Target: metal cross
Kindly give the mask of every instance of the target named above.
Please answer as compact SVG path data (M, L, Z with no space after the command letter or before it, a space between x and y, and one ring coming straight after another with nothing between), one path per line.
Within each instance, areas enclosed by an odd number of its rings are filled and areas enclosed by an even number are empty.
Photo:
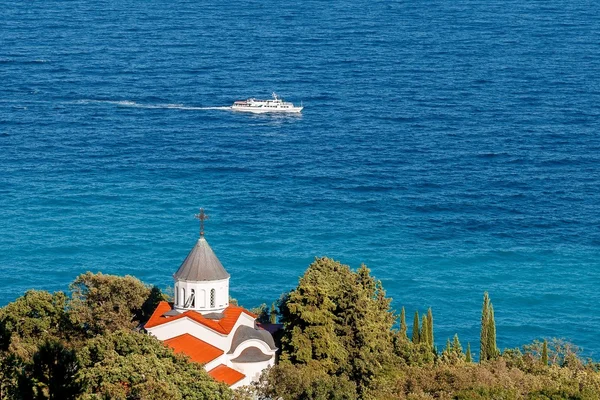
M194 215L194 217L200 221L200 237L203 237L204 235L204 221L208 220L208 215L204 213L204 209L202 208L200 208L200 212L199 213Z

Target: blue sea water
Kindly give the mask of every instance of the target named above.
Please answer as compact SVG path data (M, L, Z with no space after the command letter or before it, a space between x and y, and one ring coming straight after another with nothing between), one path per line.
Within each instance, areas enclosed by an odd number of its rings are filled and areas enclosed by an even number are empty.
M0 305L7 304L28 289L66 290L70 281L86 270L133 275L164 288L172 285L172 275L197 239L198 224L193 215L201 205L211 217L206 226L207 239L232 276L231 294L247 307L271 302L293 287L314 256L329 256L355 267L365 262L384 284L396 310L405 305L408 315L433 307L438 346L455 333L477 348L482 294L488 290L495 306L499 347L514 347L542 337L563 337L581 346L585 354L600 360L600 123L600 4L592 1L358 0L285 2L271 1L43 1L17 2L0 0ZM268 97L272 90L306 107L301 116L256 116L206 109L249 97Z

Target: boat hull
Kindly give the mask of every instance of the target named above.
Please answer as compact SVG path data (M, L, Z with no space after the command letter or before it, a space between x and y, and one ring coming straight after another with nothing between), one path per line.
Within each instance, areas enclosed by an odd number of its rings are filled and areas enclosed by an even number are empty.
M269 108L255 107L231 107L231 111L242 112L260 114L264 114L269 113L273 114L292 113L301 113L303 107L280 108L282 109L273 108L267 109Z

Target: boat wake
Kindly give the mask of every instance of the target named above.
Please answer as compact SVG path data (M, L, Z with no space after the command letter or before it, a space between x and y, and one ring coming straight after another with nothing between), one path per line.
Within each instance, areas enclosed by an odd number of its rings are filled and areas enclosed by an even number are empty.
M197 107L193 106L189 106L182 104L150 104L138 103L133 101L125 100L118 101L110 100L99 100L85 99L75 101L76 104L111 104L122 107L142 108L147 109L169 109L192 110L231 110L231 106Z

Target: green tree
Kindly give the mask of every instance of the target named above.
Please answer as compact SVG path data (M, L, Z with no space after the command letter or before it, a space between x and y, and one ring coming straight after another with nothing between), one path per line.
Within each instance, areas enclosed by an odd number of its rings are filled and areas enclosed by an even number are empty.
M548 364L548 343L546 339L544 339L541 356L541 363L545 366L549 365Z
M148 296L144 302L141 307L141 311L139 315L139 322L144 325L149 319L156 308L161 301L168 301L169 297L165 294L156 286L151 286L150 292Z
M428 319L426 314L423 314L421 320L421 328L419 336L420 338L420 342L428 345L431 346L431 344L429 341L429 334Z
M470 343L468 343L467 346L466 356L465 361L468 363L472 363L472 357L471 352Z
M268 323L270 319L270 314L266 304L264 303L256 307L251 309L250 311L255 314L257 315L257 321L261 323Z
M120 330L88 340L88 344L79 351L81 370L77 377L87 383L81 400L104 399L174 399L223 400L231 398L231 390L224 384L215 382L207 373L201 365L190 361L186 357L174 354L172 350L152 336L128 330Z
M427 313L427 317L428 325L427 323L428 331L427 329L428 340L427 340L433 349L435 348L434 337L433 317L432 310L433 309L429 308Z
M270 311L269 319L269 323L274 324L278 323L277 322L277 313L275 305L275 303L272 303Z
M0 309L0 347L6 350L10 349L12 353L26 361L30 361L37 350L39 345L46 340L67 336L71 329L69 322L67 310L68 298L62 291L53 294L43 291L29 290L20 298Z
M420 341L420 337L419 326L420 326L419 315L418 311L415 311L414 319L413 321L412 338L412 342L417 345Z
M20 395L25 398L35 399L64 400L76 399L83 390L84 383L76 378L80 367L75 351L67 348L58 341L48 340L41 344L38 350L34 355L31 364L27 365L19 378L19 383L18 383Z
M488 359L488 353L487 349L488 343L489 309L489 296L487 292L484 292L484 298L482 308L481 320L480 341L480 363Z
M495 358L498 354L496 343L496 333L494 311L491 301L487 292L485 292L482 308L480 343L480 362Z
M400 334L405 337L407 337L407 328L405 311L405 307L403 306L401 310L400 321Z
M452 346L449 338L447 338L446 347L445 345L444 354L446 355L450 355L452 352Z
M489 308L488 333L488 337L487 350L489 359L493 359L497 357L499 353L496 343L496 329L495 324L494 309L492 304L490 301Z
M453 338L452 349L453 352L458 355L462 356L463 354L463 352L462 347L457 334L455 334Z
M70 287L72 294L70 316L73 323L85 334L90 337L107 332L115 331L121 329L132 329L139 325L148 318L153 306L161 299L159 288L151 288L132 276L122 277L88 272L77 277Z
M18 398L18 393L17 391L19 374L23 369L23 362L16 356L9 352L3 352L0 356L0 399L13 399Z
M389 364L393 355L393 336L392 327L396 319L390 308L391 299L387 298L380 282L372 277L368 268L363 265L354 273L348 266L327 258L318 258L309 267L301 278L297 287L289 293L282 303L280 313L281 320L284 325L284 334L282 338L282 361L305 365L317 361L317 365L325 372L336 375L345 375L356 384L359 394L368 384L371 378Z
M295 365L288 363L282 363L264 373L249 398L294 400L298 399L309 400L351 400L358 399L355 383L351 381L344 375L327 374L316 361L311 361L307 364ZM258 395L253 398L252 394Z

